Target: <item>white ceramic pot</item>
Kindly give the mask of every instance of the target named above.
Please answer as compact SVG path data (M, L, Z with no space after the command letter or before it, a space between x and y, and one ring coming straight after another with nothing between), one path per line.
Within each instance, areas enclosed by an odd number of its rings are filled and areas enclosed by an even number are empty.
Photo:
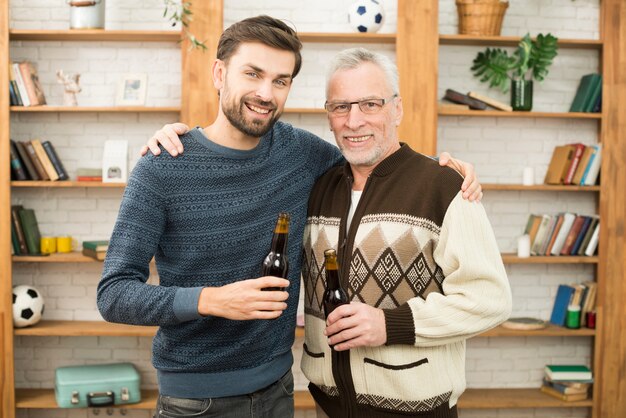
M70 6L70 29L104 29L105 23L105 0L65 0Z

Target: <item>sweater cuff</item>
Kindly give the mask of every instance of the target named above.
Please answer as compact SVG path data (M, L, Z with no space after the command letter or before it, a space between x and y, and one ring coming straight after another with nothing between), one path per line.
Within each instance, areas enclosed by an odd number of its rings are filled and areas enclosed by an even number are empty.
M385 315L387 339L385 345L403 344L414 345L415 343L415 327L411 309L408 304L404 304L399 307L394 309L383 309L384 315Z
M198 303L201 291L202 291L203 287L196 287L192 288L180 288L176 290L173 306L174 313L179 322L186 322L188 321L202 318L198 311Z

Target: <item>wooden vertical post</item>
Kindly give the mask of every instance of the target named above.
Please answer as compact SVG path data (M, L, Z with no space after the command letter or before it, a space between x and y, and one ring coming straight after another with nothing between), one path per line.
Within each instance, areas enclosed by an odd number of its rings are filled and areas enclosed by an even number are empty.
M0 165L5 172L0 177L0 235L0 321L4 322L0 326L4 335L0 342L0 379L4 382L0 387L0 417L15 418L15 401L14 382L12 316L12 292L11 221L10 204L11 200L10 177L10 159L9 155L10 145L10 127L9 92L8 88L9 82L9 0L0 0L0 57L3 57L0 67Z
M594 407L594 418L610 418L623 416L626 409L626 334L624 330L626 323L626 241L626 113L622 107L626 100L626 3L622 0L602 0L602 37L604 42L603 55L603 82L602 155L600 209L601 226L599 247L600 261L598 268L598 297L600 335L601 341L596 346L601 348L601 352L595 356L599 371L596 375Z
M400 76L400 91L403 103L404 115L399 131L400 140L409 144L414 150L429 155L434 155L437 150L437 93L438 71L438 0L398 0L398 15L396 52L398 68Z
M218 99L217 92L213 86L211 74L211 67L216 57L217 45L220 36L223 30L223 0L203 0L193 2L191 8L193 14L189 29L199 41L204 41L208 49L204 51L197 49L190 50L188 40L183 41L182 52L182 68L181 121L192 127L197 125L205 126L212 122L217 115L218 105Z

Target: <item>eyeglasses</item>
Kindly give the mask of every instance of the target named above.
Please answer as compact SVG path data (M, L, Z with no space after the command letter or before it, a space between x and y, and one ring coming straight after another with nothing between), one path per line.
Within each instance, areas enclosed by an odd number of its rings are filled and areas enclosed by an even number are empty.
M379 113L386 104L398 96L399 95L395 94L388 99L380 98L367 99L351 102L326 102L324 106L329 114L334 117L347 115L351 110L353 104L358 104L359 109L365 114L371 115Z

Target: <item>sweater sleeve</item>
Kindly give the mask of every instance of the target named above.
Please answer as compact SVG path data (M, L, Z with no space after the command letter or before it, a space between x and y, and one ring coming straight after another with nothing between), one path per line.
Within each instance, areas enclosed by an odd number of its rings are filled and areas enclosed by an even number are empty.
M466 339L499 325L510 316L512 305L512 299L508 280L494 234L482 205L464 200L460 191L450 204L444 218L439 239L434 248L434 260L441 268L445 277L442 284L443 294L432 292L424 299L417 297L412 299L397 309L385 312L387 324L388 340L387 344L400 343L412 343L418 346L432 346L446 344ZM407 336L411 323L414 328L414 335Z
M101 280L97 290L97 303L99 311L107 321L139 325L153 325L166 326L197 318L197 303L201 288L180 288L146 284L149 274L149 263L157 251L160 239L166 224L166 209L164 195L161 190L162 182L153 165L154 156L140 158L130 177L124 195L116 223L110 240Z

